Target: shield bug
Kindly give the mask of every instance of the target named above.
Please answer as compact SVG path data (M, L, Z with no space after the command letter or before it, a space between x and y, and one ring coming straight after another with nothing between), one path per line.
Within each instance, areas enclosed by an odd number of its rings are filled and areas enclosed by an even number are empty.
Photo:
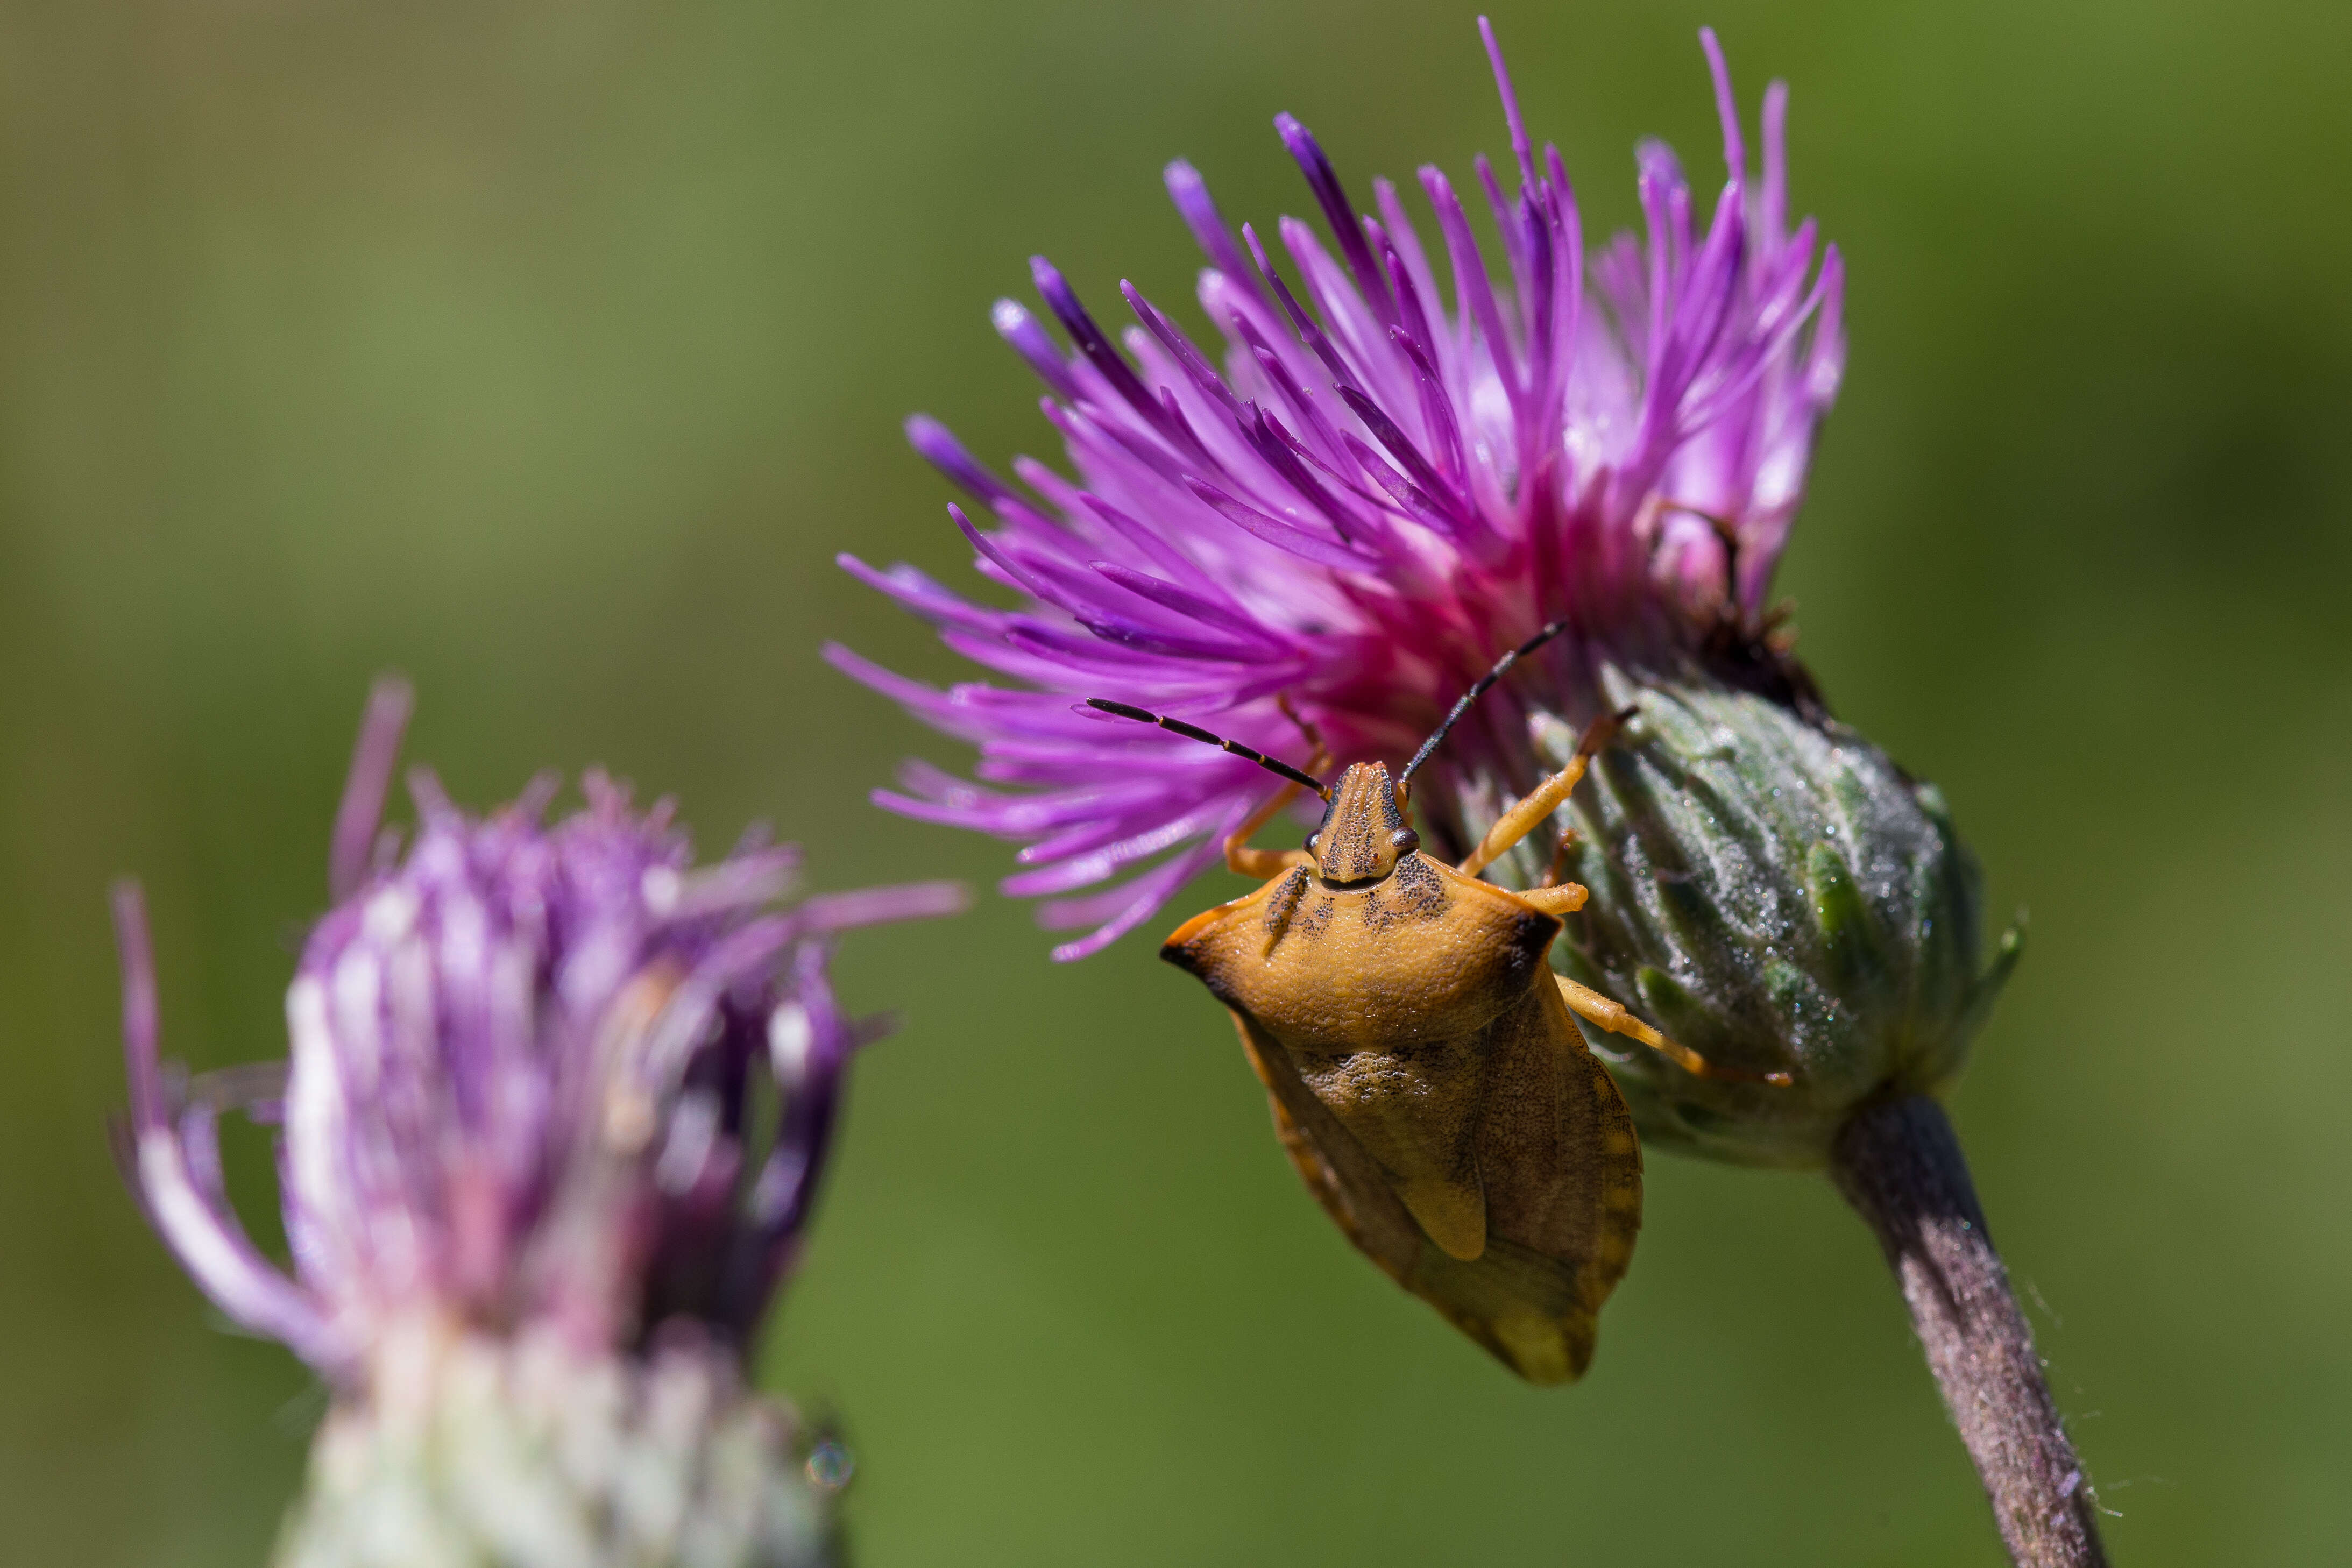
M1200 977L1233 1015L1248 1059L1268 1092L1276 1131L1307 1186L1358 1249L1531 1383L1573 1381L1590 1363L1598 1312L1629 1263L1641 1217L1641 1155L1620 1092L1577 1030L1574 1018L1641 1041L1698 1076L1745 1078L1667 1039L1611 998L1552 972L1546 955L1588 890L1559 880L1559 857L1546 885L1519 893L1480 879L1479 873L1558 810L1632 710L1597 719L1567 766L1505 812L1470 856L1452 867L1425 855L1410 821L1410 779L1469 706L1523 657L1564 628L1554 622L1508 653L1468 690L1394 780L1380 761L1351 764L1335 783L1179 720L1100 698L1089 706L1122 718L1149 723L1254 760L1287 782L1224 842L1228 868L1265 881L1260 890L1190 919L1163 944L1160 956ZM1327 803L1320 824L1299 852L1252 848L1247 841L1304 790ZM1319 740L1309 767L1325 765Z

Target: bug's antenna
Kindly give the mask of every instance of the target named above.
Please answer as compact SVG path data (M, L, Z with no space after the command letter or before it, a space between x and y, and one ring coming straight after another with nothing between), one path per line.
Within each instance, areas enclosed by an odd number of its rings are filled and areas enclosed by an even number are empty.
M1330 799L1330 787L1294 766L1181 720L1154 714L1136 706L1105 699L1089 698L1087 706L1119 717L1156 726L1250 760L1293 783L1307 789L1327 801Z
M1434 752L1458 718L1520 660L1567 629L1570 622L1562 620L1549 622L1519 646L1505 653L1486 674L1480 678L1466 691L1400 774L1397 783L1401 793L1413 774Z

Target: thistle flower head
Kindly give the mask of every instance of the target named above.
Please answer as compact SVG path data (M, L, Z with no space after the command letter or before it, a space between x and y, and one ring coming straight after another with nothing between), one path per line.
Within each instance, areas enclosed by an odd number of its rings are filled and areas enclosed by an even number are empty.
M795 852L754 841L699 870L667 801L639 812L622 786L590 773L584 810L548 825L553 778L485 818L455 808L428 772L410 775L418 821L408 840L377 826L408 707L405 688L387 683L372 700L334 836L331 911L309 935L289 997L289 1059L190 1079L160 1061L154 976L139 890L117 890L131 1103L125 1150L137 1191L161 1236L219 1309L242 1327L281 1340L345 1392L368 1393L380 1354L423 1322L456 1333L544 1333L586 1354L631 1351L664 1322L683 1319L716 1340L740 1344L792 1263L808 1218L849 1056L877 1030L842 1014L825 980L830 937L851 926L946 912L961 902L951 883L880 889L775 904L793 883ZM242 1231L224 1192L215 1125L229 1108L274 1125L290 1274L277 1268Z
M1531 142L1492 32L1482 20L1512 145L1511 186L1481 157L1468 200L1433 166L1419 171L1426 232L1386 180L1362 212L1312 134L1286 114L1275 122L1329 232L1285 217L1272 237L1229 226L1189 163L1169 165L1167 191L1206 257L1197 298L1219 345L1205 348L1130 284L1121 289L1136 322L1115 341L1049 263L1032 264L1037 291L1066 342L1013 300L997 304L996 328L1039 375L1076 479L1024 458L1001 479L928 418L909 422L911 442L995 520L990 528L951 507L984 578L1021 597L1013 610L974 603L908 567L844 567L939 626L946 644L1005 679L935 691L834 648L835 664L982 752L975 783L915 764L877 801L908 816L976 829L1024 843L1007 893L1044 896L1046 925L1091 929L1055 956L1093 953L1154 913L1272 788L1251 764L1075 708L1076 698L1113 695L1302 761L1317 735L1335 761L1400 761L1496 655L1557 619L1574 628L1463 728L1425 774L1433 824L1445 837L1465 833L1459 801L1483 780L1532 783L1525 720L1536 709L1591 717L1605 664L1668 667L1743 654L1782 679L1763 635L1765 598L1843 363L1840 263L1809 222L1788 225L1781 86L1765 96L1760 178L1753 177L1727 73L1712 35L1705 33L1729 176L1706 214L1671 151L1647 142L1637 158L1645 230L1588 252L1561 155ZM1476 238L1470 206L1490 213L1497 241Z
M1647 1142L1744 1164L1810 1167L1824 1161L1851 1113L1871 1101L1939 1092L1954 1076L2021 951L2021 926L1985 954L1980 876L1937 787L1910 777L1852 727L1709 681L1632 679L1613 669L1603 674L1606 692L1638 709L1635 738L1602 752L1565 810L1573 830L1565 869L1593 894L1553 951L1554 967L1631 1006L1677 1041L1728 1066L1792 1074L1785 1086L1690 1074L1655 1053L1587 1030L1588 1043L1610 1066ZM1577 740L1567 725L1537 721L1538 754L1565 763ZM1536 871L1525 856L1509 874L1525 880Z

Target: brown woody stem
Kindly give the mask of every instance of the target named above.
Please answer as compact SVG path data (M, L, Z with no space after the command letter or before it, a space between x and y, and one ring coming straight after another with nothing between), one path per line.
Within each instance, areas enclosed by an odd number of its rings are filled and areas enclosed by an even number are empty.
M1939 1391L1982 1479L2008 1552L2019 1568L2091 1568L2106 1563L2088 1482L2053 1403L2029 1330L1987 1228L1958 1139L1942 1108L1930 1098L1914 1096L1872 1105L1854 1114L1841 1133L1832 1155L1832 1179L1874 1232L1897 1278Z

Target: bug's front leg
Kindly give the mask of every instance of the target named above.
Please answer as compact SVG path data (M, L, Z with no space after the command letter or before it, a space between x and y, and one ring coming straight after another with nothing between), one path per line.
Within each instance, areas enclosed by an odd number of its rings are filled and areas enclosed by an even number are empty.
M1632 707L1599 717L1588 727L1568 765L1515 804L1495 823L1475 851L1455 868L1463 874L1475 876L1517 844L1561 806L1584 775L1591 758L1610 742L1634 711Z
M1607 1031L1633 1038L1662 1053L1696 1076L1726 1081L1757 1082L1786 1087L1794 1082L1788 1071L1756 1072L1723 1066L1661 1034L1614 1000L1562 976L1555 975L1564 1001L1572 1012Z

